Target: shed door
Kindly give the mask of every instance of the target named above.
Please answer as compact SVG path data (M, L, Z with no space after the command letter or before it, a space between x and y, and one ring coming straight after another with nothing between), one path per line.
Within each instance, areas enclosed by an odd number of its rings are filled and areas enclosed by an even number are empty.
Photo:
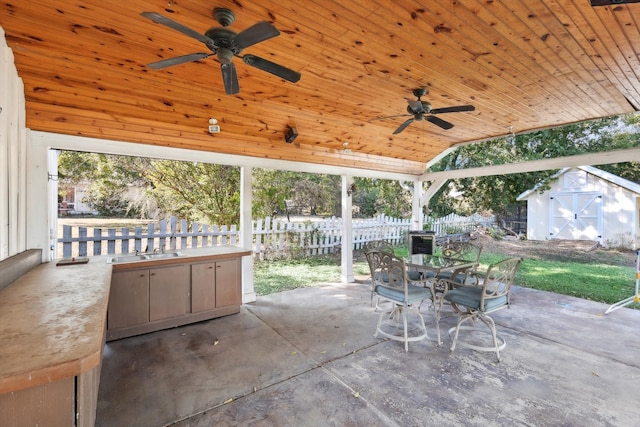
M598 192L586 192L582 193L573 192L569 193L551 193L550 198L550 226L549 237L553 239L580 240L596 240L601 241L602 237L602 193Z

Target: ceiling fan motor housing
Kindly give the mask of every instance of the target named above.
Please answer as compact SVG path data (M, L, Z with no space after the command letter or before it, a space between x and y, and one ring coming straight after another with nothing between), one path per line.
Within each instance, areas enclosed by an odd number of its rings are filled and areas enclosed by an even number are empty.
M217 49L227 49L231 51L234 55L238 55L242 52L242 48L237 46L233 41L237 33L227 28L217 27L213 27L205 32L205 36L209 38L215 42L215 48L208 46L215 54L217 51Z

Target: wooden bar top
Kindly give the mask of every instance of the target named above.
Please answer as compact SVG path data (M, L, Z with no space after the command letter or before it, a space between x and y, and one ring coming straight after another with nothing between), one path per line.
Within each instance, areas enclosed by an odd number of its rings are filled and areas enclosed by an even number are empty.
M56 266L55 261L41 264L0 291L0 394L23 389L79 375L99 365L102 353L112 266L106 263L106 257L91 257L86 264Z
M0 394L27 388L82 374L100 364L103 347L112 270L139 268L187 262L211 260L250 255L252 251L230 245L214 247L179 250L183 256L172 258L115 264L107 263L108 256L89 257L89 263L57 266L55 261L39 265L0 291Z

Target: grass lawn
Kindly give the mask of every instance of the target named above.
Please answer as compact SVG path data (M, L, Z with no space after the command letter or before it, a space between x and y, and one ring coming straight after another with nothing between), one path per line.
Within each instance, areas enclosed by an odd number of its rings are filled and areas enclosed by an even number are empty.
M553 292L610 304L614 303L634 295L635 289L635 268L604 264L564 262L557 262L545 260L525 259L516 275L516 284L520 286ZM310 287L321 283L340 282L340 260L327 257L313 257L297 260L258 261L255 265L255 288L258 295L264 295L302 287ZM506 258L503 254L482 253L479 270L484 270L490 264ZM368 266L364 259L354 261L354 275L369 275ZM629 308L640 309L640 304L632 303Z
M256 261L254 265L254 285L257 295L265 295L298 288L315 286L321 283L340 282L340 260L335 258L318 256L308 258L292 260L288 259L269 261ZM354 275L369 275L368 264L363 260L354 263Z

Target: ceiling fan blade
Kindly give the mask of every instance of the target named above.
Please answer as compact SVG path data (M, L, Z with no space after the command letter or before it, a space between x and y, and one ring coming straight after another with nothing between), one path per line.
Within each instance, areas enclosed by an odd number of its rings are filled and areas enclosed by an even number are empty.
M398 114L400 115L395 115L379 117L375 118L369 120L369 122L375 121L388 119L401 117L405 117L414 116L411 114Z
M237 34L234 39L237 46L243 49L268 39L278 36L280 33L273 25L265 21L261 21L246 29Z
M231 63L221 64L221 68L224 86L226 94L232 95L240 92L239 83L237 74L235 64Z
M209 57L212 54L202 53L195 53L181 56L167 59L147 64L148 67L155 70L166 68L172 66L195 61Z
M410 107L414 113L420 113L425 112L424 107L420 101L407 99L407 101Z
M432 114L439 114L444 113L459 112L474 111L475 109L476 108L472 105L464 105L460 106L448 107L443 108L433 109L429 112Z
M401 132L415 120L414 118L410 118L400 125L393 133L395 136L395 134L399 134Z
M156 23L164 25L172 29L182 33L203 43L209 46L215 46L214 41L208 37L193 30L183 25L164 16L154 12L142 12L141 15L151 20Z
M299 81L301 74L297 72L272 62L254 55L247 54L242 57L242 59L245 63L249 65L270 73L282 78L288 81L295 83Z
M426 120L446 130L450 129L454 127L454 125L450 123L435 116L426 116L425 119Z

